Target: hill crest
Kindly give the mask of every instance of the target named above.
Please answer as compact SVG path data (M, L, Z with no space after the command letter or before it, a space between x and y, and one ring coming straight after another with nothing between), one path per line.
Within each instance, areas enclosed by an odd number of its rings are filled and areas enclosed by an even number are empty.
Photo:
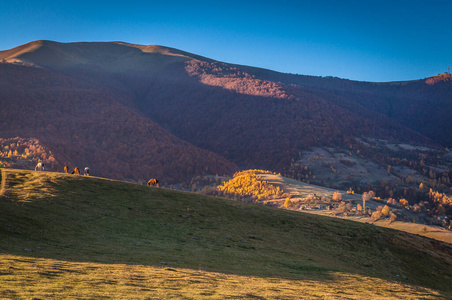
M452 74L445 72L447 73L440 74L427 78L426 81L427 84L432 85L436 84L440 82L452 82Z
M127 43L119 41L109 42L80 42L62 43L46 40L37 40L8 50L0 51L0 60L9 63L32 65L42 67L50 67L57 68L81 65L101 65L111 70L112 66L106 67L110 64L119 64L123 67L127 67L120 61L125 61L131 63L131 58L137 58L137 56L150 55L162 55L172 57L171 61L175 61L198 60L211 62L214 60L173 48L157 45L142 45ZM140 57L141 60L148 60L151 58ZM135 63L134 67L140 66Z

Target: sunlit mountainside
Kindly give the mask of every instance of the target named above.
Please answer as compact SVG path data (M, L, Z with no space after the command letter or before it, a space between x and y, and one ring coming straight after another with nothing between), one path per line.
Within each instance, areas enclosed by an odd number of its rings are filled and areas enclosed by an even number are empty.
M48 41L36 41L0 53L0 105L0 138L36 138L53 153L56 161L55 169L65 165L91 166L99 175L112 178L136 180L158 177L169 183L204 174L230 175L240 168L263 168L298 176L310 156L320 149L329 149L334 153L342 153L357 161L369 161L385 170L389 165L422 173L420 161L442 170L436 158L447 154L443 146L451 146L450 102L452 98L452 82L442 80L432 84L427 80L391 83L371 83L329 78L285 74L258 68L228 64L167 47L135 45L121 42L87 43L60 43ZM324 184L334 183L336 174L340 182L351 182L382 180L368 175L355 173L350 177L335 173L322 172ZM398 145L411 145L415 151L406 151ZM343 158L336 158L335 163L342 164ZM399 171L398 178L408 175Z

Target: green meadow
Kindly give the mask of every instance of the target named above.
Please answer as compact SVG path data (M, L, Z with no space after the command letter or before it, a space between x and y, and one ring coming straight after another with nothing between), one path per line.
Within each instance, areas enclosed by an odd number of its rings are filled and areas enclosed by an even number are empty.
M0 197L0 299L122 299L392 299L450 299L452 295L452 245L407 233L355 222L278 209L160 188L155 188L117 181L57 173L2 169Z

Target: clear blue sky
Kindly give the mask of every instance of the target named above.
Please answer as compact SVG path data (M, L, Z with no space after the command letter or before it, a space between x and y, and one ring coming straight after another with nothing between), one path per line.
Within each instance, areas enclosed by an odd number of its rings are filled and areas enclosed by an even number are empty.
M121 41L140 44L155 44L172 47L221 61L266 68L282 72L321 76L331 76L364 81L390 81L418 79L446 72L448 65L452 65L452 0L412 0L408 1L388 0L351 1L347 0L327 1L321 0L299 1L250 1L246 0L210 1L137 1L133 0L125 1L71 1L24 0L20 1L5 1L0 6L0 50L5 50L35 40L44 39L62 42L91 41Z

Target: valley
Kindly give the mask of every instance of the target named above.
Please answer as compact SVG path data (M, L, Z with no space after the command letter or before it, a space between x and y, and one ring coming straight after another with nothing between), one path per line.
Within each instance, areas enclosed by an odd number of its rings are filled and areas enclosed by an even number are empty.
M222 299L226 298L305 299L320 298L363 299L371 292L373 299L396 299L405 298L450 299L452 192L451 118L452 78L448 73L417 80L393 82L363 82L337 78L289 74L250 66L231 64L173 48L157 45L141 45L122 42L80 42L66 43L38 40L0 52L0 163L2 178L0 197L0 290L11 298L81 298L94 291L99 298L136 293L138 297L199 298ZM62 174L64 166L90 169L90 177ZM151 178L158 178L161 189L143 186ZM38 162L45 163L45 172L32 172ZM20 288L25 280L31 284L27 289Z

